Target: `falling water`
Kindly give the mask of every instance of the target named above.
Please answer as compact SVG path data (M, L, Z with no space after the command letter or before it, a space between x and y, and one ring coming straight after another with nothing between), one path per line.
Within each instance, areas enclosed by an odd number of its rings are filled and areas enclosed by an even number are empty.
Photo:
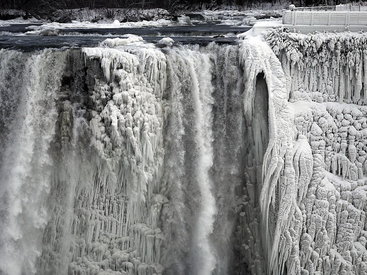
M200 200L200 206L196 223L194 227L193 240L194 253L192 261L194 266L192 274L210 275L214 269L216 261L212 250L213 250L209 237L213 230L216 210L215 199L212 193L212 183L210 178L209 171L213 163L212 134L212 108L213 100L212 96L213 88L211 82L211 72L209 56L205 55L195 63L191 61L196 59L191 58L189 63L189 68L193 83L192 92L193 107L195 114L195 144L197 153L196 174L196 180L201 197Z
M57 113L55 103L60 85L60 78L65 62L65 54L61 52L55 53L48 51L37 54L24 54L12 51L0 51L0 79L0 93L1 125L3 130L0 136L1 140L0 201L1 230L0 251L0 270L5 274L31 274L36 272L36 260L40 253L40 243L42 231L47 222L47 217L45 203L46 197L50 189L50 169L52 161L47 153L53 137Z
M237 215L243 182L244 127L241 94L243 87L238 46L188 46L160 49L138 42L117 47L101 47L66 50L48 50L32 53L1 50L0 79L0 125L5 130L0 133L1 218L6 222L1 223L0 252L0 269L2 274L12 275L25 274L135 274L142 275L165 274L221 275L234 273L237 269L234 256L236 237L242 234L236 233Z

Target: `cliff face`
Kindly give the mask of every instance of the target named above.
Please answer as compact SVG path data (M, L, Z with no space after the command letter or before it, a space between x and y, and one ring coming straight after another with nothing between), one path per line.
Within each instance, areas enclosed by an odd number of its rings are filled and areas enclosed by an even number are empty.
M273 31L265 38L279 59L287 78L287 89L289 93L288 107L292 111L294 128L293 155L289 160L292 174L296 186L292 209L286 219L286 229L281 233L282 237L278 242L279 252L273 251L274 266L291 274L312 274L316 272L323 274L364 274L366 270L365 254L366 237L365 226L366 178L365 133L366 123L367 67L366 36L358 34L327 34L303 35L278 31ZM282 186L279 180L278 185L278 201L282 198ZM285 164L284 171L288 168Z

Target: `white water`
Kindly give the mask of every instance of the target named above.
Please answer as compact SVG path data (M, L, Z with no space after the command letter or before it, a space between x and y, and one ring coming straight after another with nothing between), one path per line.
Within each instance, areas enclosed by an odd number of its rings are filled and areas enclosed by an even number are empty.
M61 53L54 56L48 50L41 54L27 55L14 52L0 51L1 69L0 88L1 92L0 103L6 116L12 119L7 126L9 131L2 141L7 147L2 148L0 178L1 187L0 192L1 225L0 260L0 270L5 274L17 275L24 274L32 274L36 272L36 260L40 253L40 242L42 231L47 222L47 210L45 206L45 200L50 188L50 166L52 161L47 153L53 136L57 113L55 106L56 93L60 83L60 76L63 69L65 56ZM12 62L24 62L20 75L12 76ZM19 89L14 91L8 89L9 81L16 81ZM19 104L14 111L10 105L14 99Z
M209 173L209 171L213 164L212 131L212 108L213 100L212 96L213 88L211 82L211 65L209 60L209 56L204 56L197 62L192 62L195 58L190 58L189 65L190 74L193 82L192 93L195 116L195 143L198 156L195 174L200 193L200 206L196 223L194 227L193 240L193 262L194 268L191 274L204 275L210 275L215 268L216 262L213 252L213 247L210 241L210 235L213 231L213 226L215 219L216 210L215 199L212 192L212 182ZM200 69L198 66L200 63Z

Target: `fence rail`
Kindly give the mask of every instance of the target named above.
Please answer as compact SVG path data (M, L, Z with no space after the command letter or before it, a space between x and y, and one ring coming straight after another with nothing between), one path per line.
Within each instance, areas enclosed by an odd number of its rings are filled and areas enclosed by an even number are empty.
M312 26L316 25L321 26L367 26L367 11L297 11L288 11L284 14L283 19L283 24L295 26L300 25L307 25Z
M329 5L310 7L294 7L294 10L297 11L367 11L367 5L360 5L348 4L345 4L341 5Z

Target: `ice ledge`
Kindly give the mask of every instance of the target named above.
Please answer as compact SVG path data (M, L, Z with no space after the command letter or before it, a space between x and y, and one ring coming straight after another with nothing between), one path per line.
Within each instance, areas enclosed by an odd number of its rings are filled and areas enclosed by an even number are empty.
M239 38L254 37L261 36L269 30L274 28L283 26L282 22L279 20L267 20L269 21L264 21L256 22L252 28L248 31L244 33L239 34L238 36Z

